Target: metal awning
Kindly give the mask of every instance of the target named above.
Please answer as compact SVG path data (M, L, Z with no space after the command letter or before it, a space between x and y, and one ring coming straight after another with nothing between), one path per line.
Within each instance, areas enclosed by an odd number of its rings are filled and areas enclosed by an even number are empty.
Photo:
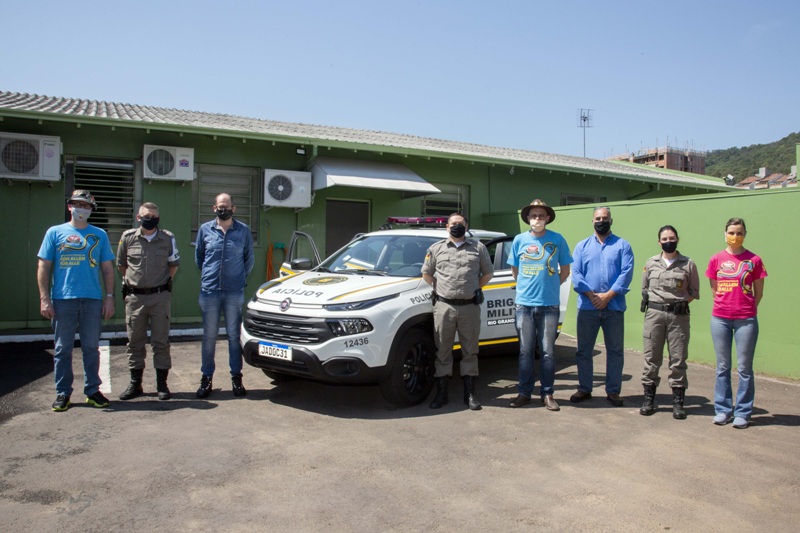
M346 186L399 191L411 194L405 196L417 196L427 194L441 193L440 190L402 164L326 157L318 157L313 163L311 170L313 178L313 191L334 186Z

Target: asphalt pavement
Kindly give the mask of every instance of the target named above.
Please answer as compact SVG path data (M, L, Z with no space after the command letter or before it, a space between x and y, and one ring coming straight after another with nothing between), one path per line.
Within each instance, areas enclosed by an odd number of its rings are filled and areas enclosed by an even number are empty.
M623 386L624 408L611 407L602 393L605 360L601 345L595 357L595 398L582 404L568 403L577 383L573 340L563 336L557 343L556 397L562 410L550 413L537 401L517 410L506 407L516 393L516 355L482 358L478 394L484 406L481 411L468 411L461 401L461 384L454 379L448 406L431 411L426 404L398 410L384 401L377 386L333 386L299 380L275 384L258 370L245 365L246 398L234 398L227 375L225 342L218 342L215 390L207 400L196 399L200 357L198 341L173 342L172 401L157 400L153 368L145 371L145 396L126 402L116 400L129 381L123 344L108 349L111 407L99 410L82 403L80 351L75 352L76 389L71 410L57 414L49 409L55 397L52 370L52 343L0 345L0 531L425 531L796 531L800 515L800 382L757 376L755 412L750 429L712 425L714 369L690 363L686 421L672 419L670 390L663 384L658 393L659 412L650 417L640 416L642 354L627 351Z

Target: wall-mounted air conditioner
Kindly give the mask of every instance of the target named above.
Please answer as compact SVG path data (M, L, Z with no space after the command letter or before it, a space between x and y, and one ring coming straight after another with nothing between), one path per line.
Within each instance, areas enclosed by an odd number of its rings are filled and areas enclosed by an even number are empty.
M264 205L274 207L306 208L311 206L311 182L312 176L310 172L289 171L266 169L264 173Z
M144 145L143 162L143 177L147 179L181 181L190 181L194 179L194 148Z
M58 181L61 177L61 143L59 137L42 136L0 132L0 178L25 180Z

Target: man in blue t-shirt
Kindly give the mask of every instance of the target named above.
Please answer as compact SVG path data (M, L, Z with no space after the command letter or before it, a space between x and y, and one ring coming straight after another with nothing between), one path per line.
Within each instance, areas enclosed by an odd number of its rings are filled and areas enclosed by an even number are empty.
M54 369L57 397L52 406L53 411L67 411L73 389L72 353L76 331L80 337L84 370L84 392L87 397L86 403L99 408L107 407L110 401L98 390L102 382L99 376L99 344L102 318L109 319L115 314L113 255L106 232L88 223L88 219L96 205L94 197L87 190L75 190L67 202L71 217L70 221L48 229L39 250L37 277L40 299L41 316L51 320L55 338ZM100 286L101 273L106 294Z
M507 263L511 266L513 275L517 282L516 293L516 326L520 343L519 366L519 392L517 397L510 402L509 407L516 408L530 403L535 381L534 368L534 358L537 347L541 355L541 401L549 411L556 411L560 409L553 397L555 370L554 352L560 308L560 287L570 275L570 265L573 261L566 241L561 234L546 229L546 225L556 219L555 211L541 200L537 199L521 210L521 219L530 225L531 229L516 236L513 241Z

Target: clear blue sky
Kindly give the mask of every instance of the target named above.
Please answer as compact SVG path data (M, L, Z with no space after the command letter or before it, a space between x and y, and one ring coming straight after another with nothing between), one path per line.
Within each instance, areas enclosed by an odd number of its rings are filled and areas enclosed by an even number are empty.
M433 1L416 0L178 1L2 0L0 42L0 90L188 109L268 119L391 132L572 155L583 155L583 136L577 120L580 107L593 109L594 127L586 131L586 156L599 158L663 144L707 150L772 142L800 129L800 70L797 51L800 26L800 2L789 0L759 2L735 0L663 1Z

